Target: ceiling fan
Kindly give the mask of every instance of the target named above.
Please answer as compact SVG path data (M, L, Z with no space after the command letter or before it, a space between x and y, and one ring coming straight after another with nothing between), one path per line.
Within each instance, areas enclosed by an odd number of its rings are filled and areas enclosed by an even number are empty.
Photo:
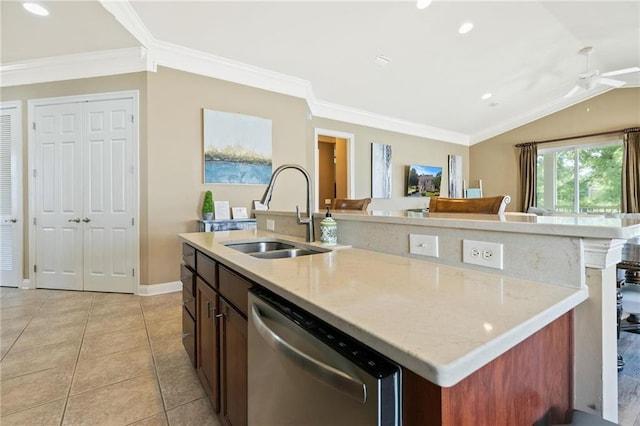
M564 97L567 98L572 96L580 90L590 90L598 84L601 84L614 87L620 87L626 84L626 81L608 78L608 77L636 72L640 72L640 67L634 67L612 71L600 74L599 70L589 70L589 58L593 51L593 47L589 46L580 50L578 54L586 56L586 71L582 73L578 74L578 78L576 84Z

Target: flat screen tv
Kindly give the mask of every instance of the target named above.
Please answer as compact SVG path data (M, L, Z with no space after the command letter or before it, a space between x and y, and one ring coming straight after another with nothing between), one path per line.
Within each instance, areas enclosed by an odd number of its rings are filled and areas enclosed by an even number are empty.
M409 165L407 175L407 189L406 196L411 197L424 197L439 196L442 178L442 167L418 165Z

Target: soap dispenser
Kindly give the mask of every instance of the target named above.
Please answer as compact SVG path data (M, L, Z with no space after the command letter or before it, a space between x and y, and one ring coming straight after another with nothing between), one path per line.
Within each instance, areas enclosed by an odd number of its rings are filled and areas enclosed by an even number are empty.
M322 244L329 245L335 245L337 242L337 224L331 215L330 209L327 205L327 210L324 218L320 224L320 240Z

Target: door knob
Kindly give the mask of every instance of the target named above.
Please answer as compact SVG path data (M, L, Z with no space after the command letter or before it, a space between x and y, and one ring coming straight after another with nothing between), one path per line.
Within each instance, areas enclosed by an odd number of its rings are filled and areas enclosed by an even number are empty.
M78 223L82 220L80 218L76 218L74 219L69 219L68 222L73 222Z
M87 223L91 221L89 218L85 217L85 218L81 220L85 223Z
M17 219L8 219L3 222L7 222L16 223L17 221Z

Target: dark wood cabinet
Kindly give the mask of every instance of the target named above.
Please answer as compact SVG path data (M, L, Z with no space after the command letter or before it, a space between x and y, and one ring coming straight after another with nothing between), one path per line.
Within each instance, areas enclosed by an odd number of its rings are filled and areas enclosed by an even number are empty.
M187 244L183 244L183 255L182 262L180 266L180 278L183 287L182 296L183 311L182 332L182 339L183 345L194 367L197 365L196 318L196 307L195 300L196 294L195 285L195 249Z
M220 390L219 369L218 328L219 296L215 290L199 277L197 279L197 292L196 296L198 317L196 322L197 326L197 373L214 411L219 413L220 407L219 388Z
M248 324L247 319L222 298L220 308L222 315L220 325L221 386L221 417L227 425L239 426L247 424L247 345Z
M253 283L187 244L183 244L183 263L181 267L181 278L183 282L183 344L197 370L197 374L214 411L219 414L224 424L231 426L245 426L247 422L247 344L248 328L247 317L248 291Z

